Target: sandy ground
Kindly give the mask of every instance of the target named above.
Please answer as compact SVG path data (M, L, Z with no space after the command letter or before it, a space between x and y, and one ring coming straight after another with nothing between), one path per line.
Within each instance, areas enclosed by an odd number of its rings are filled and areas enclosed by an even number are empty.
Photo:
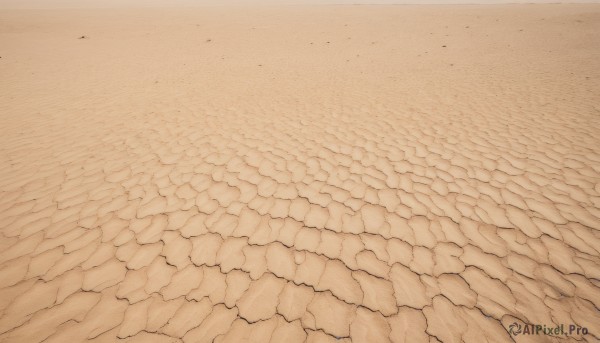
M0 10L0 342L243 342L329 342L501 342L598 341L600 335L600 5L505 5L497 6L349 6L213 7L190 9ZM557 337L508 334L512 323L586 327L588 334Z

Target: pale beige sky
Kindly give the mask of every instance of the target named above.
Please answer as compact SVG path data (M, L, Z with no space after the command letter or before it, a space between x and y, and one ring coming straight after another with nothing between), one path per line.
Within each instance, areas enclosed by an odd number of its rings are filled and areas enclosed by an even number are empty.
M504 3L598 3L600 0L0 0L0 8L101 8L124 7L169 7L190 6L223 5L283 4L287 5L304 4L453 4L458 3L462 4L469 3L487 4Z

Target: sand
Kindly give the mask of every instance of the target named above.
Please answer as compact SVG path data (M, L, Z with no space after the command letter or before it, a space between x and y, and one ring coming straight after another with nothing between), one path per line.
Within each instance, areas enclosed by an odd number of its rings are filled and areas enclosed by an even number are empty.
M0 10L0 342L7 342L317 342L533 342L598 341L600 335L600 5L445 6L226 6L161 9ZM543 335L510 335L525 324L583 326L589 332L554 338Z

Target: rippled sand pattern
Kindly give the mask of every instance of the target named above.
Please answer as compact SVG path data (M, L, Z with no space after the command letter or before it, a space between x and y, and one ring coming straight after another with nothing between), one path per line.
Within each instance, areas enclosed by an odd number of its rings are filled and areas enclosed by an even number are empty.
M223 7L184 10L0 11L0 342L305 342L499 342L598 341L600 329L600 5L506 6L384 6L229 8ZM586 326L590 333L571 337L511 336L507 329L513 322Z

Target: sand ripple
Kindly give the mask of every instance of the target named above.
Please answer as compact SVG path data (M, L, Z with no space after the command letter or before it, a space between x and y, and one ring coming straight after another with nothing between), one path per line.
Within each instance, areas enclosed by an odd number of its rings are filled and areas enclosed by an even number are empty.
M62 20L60 14L41 12L26 20L21 13L8 12L0 26L1 51L0 112L0 342L81 342L85 341L172 342L328 342L426 342L595 341L600 339L600 175L599 66L598 6L421 7L317 8L189 11L120 13L108 25L107 14L87 12L85 19ZM583 325L591 334L571 337L511 336L507 327L513 323Z

